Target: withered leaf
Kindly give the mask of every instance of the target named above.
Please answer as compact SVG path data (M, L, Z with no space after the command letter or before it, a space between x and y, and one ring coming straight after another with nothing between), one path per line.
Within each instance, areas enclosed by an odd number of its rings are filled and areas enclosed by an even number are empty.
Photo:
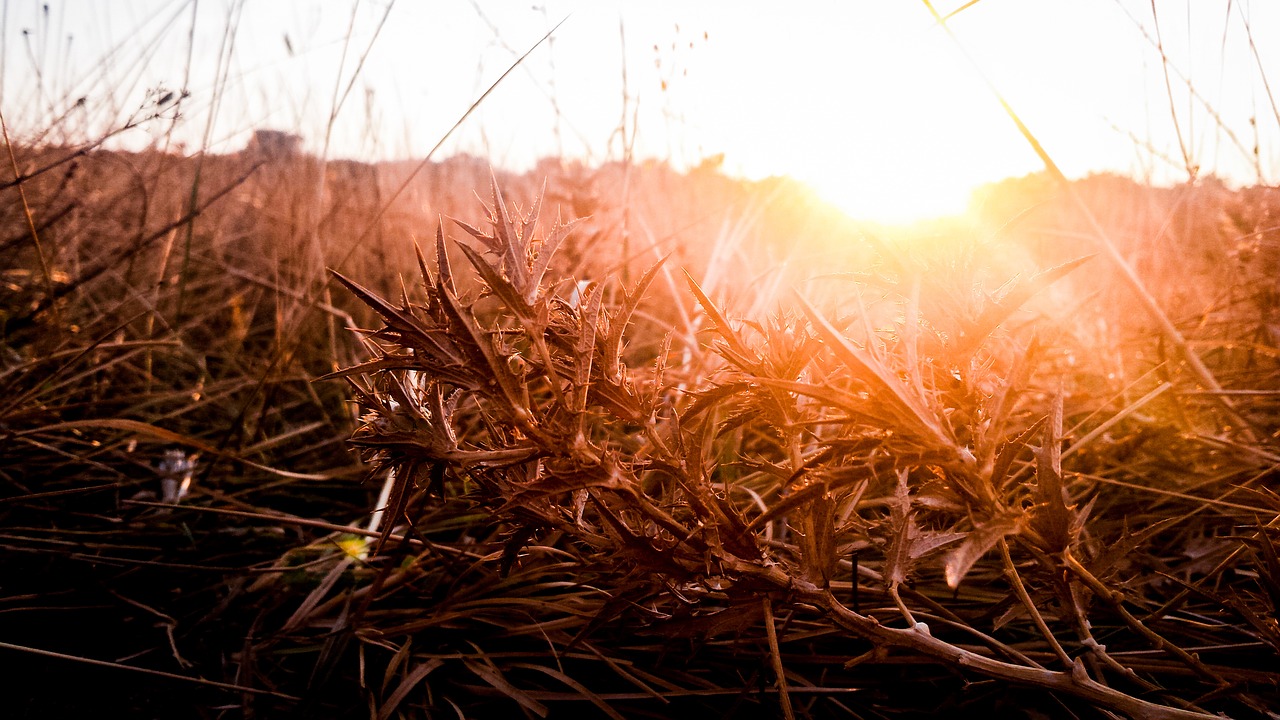
M798 510L801 539L801 563L805 579L823 588L828 587L834 572L837 557L834 526L834 504L831 495L823 485L819 485L823 491L814 495L811 501L801 506Z
M1054 397L1049 415L1043 429L1043 440L1037 456L1037 483L1035 493L1036 506L1032 510L1033 526L1048 544L1050 551L1059 552L1067 548L1071 540L1071 529L1074 523L1074 506L1068 506L1061 466L1061 439L1063 419L1063 396L1060 390Z
M1026 517L1022 513L1008 512L987 520L968 533L960 546L948 554L944 562L945 579L949 587L953 589L957 588L974 564L996 545L1002 539L1019 532Z
M846 338L802 296L796 295L801 307L814 329L839 360L880 399L896 411L900 421L910 427L914 433L943 447L953 448L955 444L947 435L928 408L926 402L898 379L896 375L880 361L856 347Z
M898 471L898 483L890 506L891 538L886 554L883 574L884 580L890 587L896 587L907 580L912 565L911 544L917 533L908 483L909 470L903 469Z

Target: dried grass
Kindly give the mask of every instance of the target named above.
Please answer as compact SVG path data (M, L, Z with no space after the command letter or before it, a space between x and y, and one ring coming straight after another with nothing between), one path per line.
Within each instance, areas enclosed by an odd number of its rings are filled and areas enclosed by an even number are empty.
M1261 716L1276 703L1280 561L1276 560L1277 362L1270 197L1263 192L1200 195L1195 233L1197 245L1153 241L1124 249L1262 438L1241 432L1089 260L1078 268L1053 245L1027 244L1024 258L993 267L993 247L1074 231L1052 202L1005 200L1037 208L999 238L978 227L953 242L869 238L840 248L797 244L810 201L784 188L640 167L629 176L631 256L620 258L620 168L540 168L572 224L539 207L541 174L495 180L483 221L423 235L424 258L407 242L437 213L471 218L483 166L457 161L430 165L388 206L404 168L329 165L326 195L313 192L323 170L308 158L208 158L194 217L188 206L192 166L170 155L88 153L52 148L17 153L41 173L24 181L54 287L42 278L23 214L5 204L5 363L0 375L0 531L6 556L0 627L30 714L76 709L81 699L158 714L230 704L243 714L535 716L588 709L613 718L681 714L886 717L947 712L1154 717ZM68 661L68 655L223 684L198 686ZM163 482L182 484L187 465L164 461L177 449L190 466L189 495L166 504ZM324 296L323 265L338 264L345 291ZM1126 196L1159 210L1168 195L1132 187ZM1199 255L1236 252L1231 274ZM44 693L73 678L84 697ZM359 336L330 330L330 321L370 328ZM196 241L185 263L179 238L190 229ZM402 283L395 272L417 264L419 279ZM997 227L1016 213L986 206ZM368 520L386 483L385 514ZM363 461L342 450L349 434Z

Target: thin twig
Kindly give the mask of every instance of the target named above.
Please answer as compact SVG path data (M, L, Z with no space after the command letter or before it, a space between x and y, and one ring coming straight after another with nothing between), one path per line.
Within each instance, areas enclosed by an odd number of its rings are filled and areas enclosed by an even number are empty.
M222 682L133 666L113 662L87 658L0 641L0 648L13 651L95 666L127 671L173 680L191 683L236 692L270 696L293 701L301 701L299 697L275 691Z
M764 623L771 656L772 665L775 676L775 686L779 694L779 700L784 720L794 720L795 716L788 691L788 687L776 632L774 616L772 608L772 599L766 595L761 598L761 603L764 615Z

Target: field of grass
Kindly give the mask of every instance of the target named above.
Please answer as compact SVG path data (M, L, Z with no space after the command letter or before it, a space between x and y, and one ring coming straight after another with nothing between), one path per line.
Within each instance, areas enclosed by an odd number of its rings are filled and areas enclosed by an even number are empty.
M1280 399L1280 193L1268 187L1231 191L1210 180L1165 190L1102 175L1073 185L1099 229L1045 175L984 188L967 220L891 232L853 223L788 181L738 182L708 166L682 174L658 163L590 167L547 160L525 176L491 175L487 163L463 157L423 166L329 162L263 145L235 155L190 157L46 145L13 147L19 178L4 182L0 318L0 650L15 717L57 717L86 712L148 716L466 717L523 716L906 717L965 711L1016 717L1269 717L1280 702L1280 497L1276 493ZM1096 239L1100 228L1176 332L1149 314Z
M979 188L964 216L892 228L851 219L790 178L745 181L722 172L723 155L688 169L632 156L638 101L626 91L611 161L548 158L517 174L473 156L367 163L314 156L286 132L258 131L240 152L211 150L221 96L242 81L230 59L243 4L229 4L215 82L202 98L156 88L128 121L112 120L161 47L185 32L189 81L198 26L195 3L174 7L136 65L112 49L83 99L77 78L61 78L48 4L38 34L23 34L36 83L31 103L6 99L0 191L0 687L8 691L2 717L413 718L565 717L894 718L977 715L1030 718L1280 718L1280 187L1229 187L1185 158L1189 183L1157 188L1105 173L1070 182L1015 115L1046 171ZM355 44L358 3L341 50L351 90L395 3L386 4L363 52ZM174 133L187 107L209 111L202 149L182 148ZM331 133L345 96L340 83L328 115Z

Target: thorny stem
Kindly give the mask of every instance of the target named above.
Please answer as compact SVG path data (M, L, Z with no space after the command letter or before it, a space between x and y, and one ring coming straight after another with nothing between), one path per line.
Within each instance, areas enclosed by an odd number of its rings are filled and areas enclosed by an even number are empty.
M526 328L529 332L530 338L546 368L546 377L554 397L561 407L568 407L560 385L560 377L555 368L548 348L541 332L534 332L534 328Z
M1089 619L1077 593L1078 585L1071 582L1069 577L1064 573L1057 573L1057 579L1063 604L1067 605L1073 620L1078 642L1091 648L1097 648L1098 644L1093 639ZM1102 671L1101 663L1096 653L1090 653L1081 657L1087 664L1094 677L1101 683L1106 684L1106 678Z
M1063 551L1064 562L1067 568L1080 579L1099 597L1109 603L1131 628L1147 639L1155 647L1170 653L1204 678L1222 686L1229 685L1224 679L1205 665L1196 657L1154 631L1124 607L1122 594L1110 589L1074 558L1069 549Z
M951 611L926 595L907 587L906 592L907 597L927 607L934 616L936 620L947 623L958 630L975 636L991 647L995 651L1028 665L1039 668L1043 666L1016 649L981 631L966 622ZM882 576L869 568L859 568L859 572L868 576L877 582L882 582Z
M1074 663L1070 671L1056 671L1013 664L975 653L934 637L927 629L918 625L903 629L886 627L873 617L855 612L841 603L830 591L791 575L777 566L765 566L727 557L723 562L727 569L788 592L795 601L810 604L822 611L837 625L880 646L902 647L997 679L1068 693L1135 718L1158 720L1217 720L1217 715L1170 707L1149 702L1103 685L1089 678L1081 663Z
M898 609L907 623L909 627L916 627L917 623L909 608L905 604L901 598L899 593L897 584L890 584L888 590L889 594L894 601Z
M1019 599L1027 610L1037 628L1064 666L1071 667L1073 662L1049 627L1028 593L1014 564L1010 555L1007 542L1002 539L998 544L1004 566L1006 576L1013 587Z
M1095 656L1109 668L1137 685L1147 692L1154 693L1163 693L1163 689L1138 675L1133 669L1123 665L1108 653L1105 646L1097 642L1086 625L1084 629L1085 636L1081 643ZM1196 709L1192 705L1174 696L1170 696L1171 701L1186 709Z

